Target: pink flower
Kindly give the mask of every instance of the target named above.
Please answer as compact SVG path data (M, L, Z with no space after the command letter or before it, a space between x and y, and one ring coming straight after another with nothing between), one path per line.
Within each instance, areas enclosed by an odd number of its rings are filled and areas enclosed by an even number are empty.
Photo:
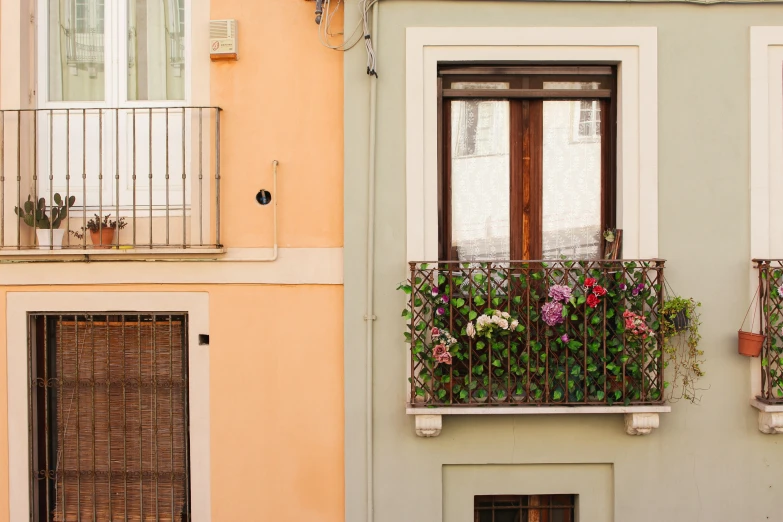
M438 336L440 333L439 329L437 327L433 327L431 331L431 335L434 337Z
M434 346L432 354L433 354L433 357L437 359L438 357L443 355L444 353L448 353L446 346L442 344L439 344Z
M562 323L564 319L562 316L563 306L561 302L552 301L544 304L541 309L541 314L544 321L547 325L552 326Z
M566 303L571 297L572 292L571 288L565 285L552 285L549 290L549 297L556 301Z
M567 343L569 342L569 338L567 334L563 334L560 339L563 343Z
M452 356L450 353L446 352L436 357L436 361L439 363L451 365L452 363Z

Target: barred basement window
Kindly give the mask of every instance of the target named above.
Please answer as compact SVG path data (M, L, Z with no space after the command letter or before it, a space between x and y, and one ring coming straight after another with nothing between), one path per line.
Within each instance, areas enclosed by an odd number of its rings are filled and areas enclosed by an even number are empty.
M34 522L108 521L177 522L190 521L187 319L186 315L156 314L85 314L31 314L29 324L30 426L30 484Z
M474 522L575 522L575 507L576 495L476 495L474 499Z

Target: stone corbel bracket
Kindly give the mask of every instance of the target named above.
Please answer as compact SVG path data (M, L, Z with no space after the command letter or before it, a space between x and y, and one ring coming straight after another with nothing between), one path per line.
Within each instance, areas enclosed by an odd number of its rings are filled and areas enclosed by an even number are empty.
M751 399L751 406L759 410L758 417L758 428L762 433L769 434L783 434L783 405L772 405L766 404L756 399Z
M659 414L672 411L669 406L617 406L595 407L582 406L574 407L538 407L454 408L450 407L434 408L413 407L409 404L405 413L415 416L415 432L418 437L437 437L443 432L443 415L472 415L476 416L491 415L535 415L568 414L572 415L587 414L624 414L625 432L630 435L649 435L655 429L659 428Z

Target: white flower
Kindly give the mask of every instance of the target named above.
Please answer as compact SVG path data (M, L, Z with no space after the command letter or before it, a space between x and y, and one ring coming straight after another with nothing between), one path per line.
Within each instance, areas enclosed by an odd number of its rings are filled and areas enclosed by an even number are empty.
M502 317L506 319L508 319L510 318L510 314L507 312L501 312Z
M474 337L476 332L472 322L467 324L466 331L467 335L472 338Z
M500 319L497 323L500 328L506 330L508 329L509 325L508 321L505 319Z
M513 320L510 325L511 329L514 330L517 328L518 324L519 324L517 320Z

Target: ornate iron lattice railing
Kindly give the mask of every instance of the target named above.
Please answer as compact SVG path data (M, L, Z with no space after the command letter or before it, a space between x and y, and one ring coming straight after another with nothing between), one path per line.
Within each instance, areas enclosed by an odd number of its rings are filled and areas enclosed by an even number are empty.
M173 522L190 521L187 316L182 314L31 314L28 335L30 450L30 481L32 522L66 522L83 520Z
M658 316L663 302L664 260L637 260L472 262L410 263L410 280L401 286L410 299L403 315L408 321L407 340L410 344L410 405L415 406L494 406L652 404L663 403L664 382L663 339ZM498 315L489 329L478 325Z
M783 404L783 292L783 259L768 260L754 259L758 271L759 285L759 300L758 304L761 320L762 333L765 337L761 355L761 393L758 398L764 402L772 404Z

